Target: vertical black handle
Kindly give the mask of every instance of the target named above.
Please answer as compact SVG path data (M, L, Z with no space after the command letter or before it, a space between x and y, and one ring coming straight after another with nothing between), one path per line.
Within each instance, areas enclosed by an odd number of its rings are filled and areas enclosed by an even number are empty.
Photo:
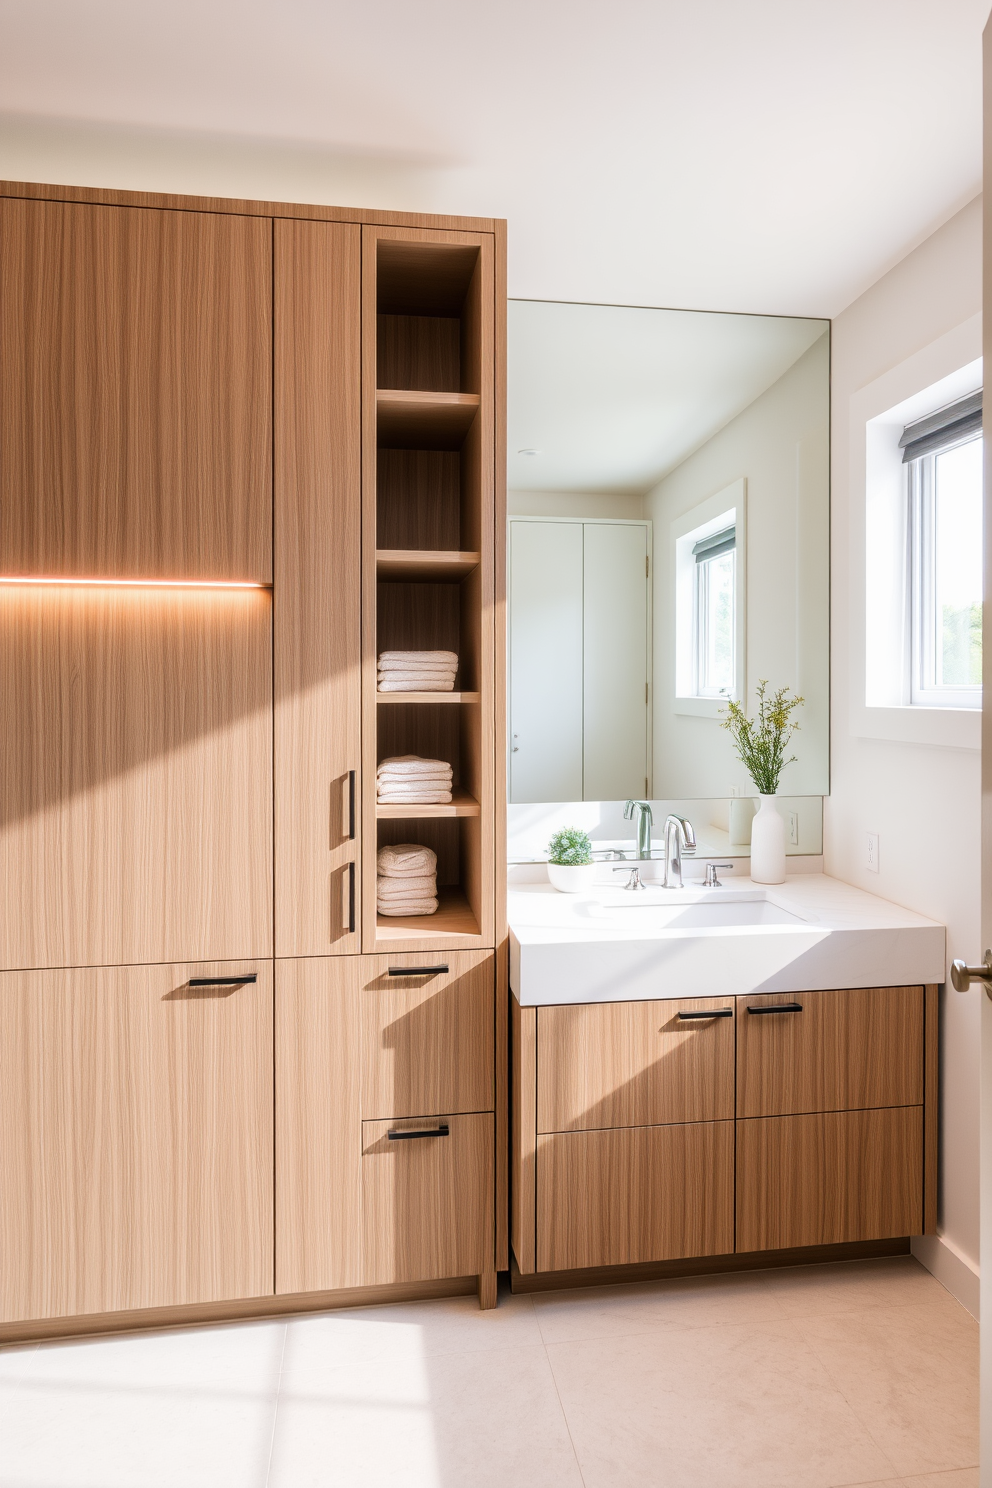
M349 904L348 927L350 933L354 933L356 929L356 867L354 861L350 861L348 865L349 875Z
M356 836L356 772L353 768L349 773L349 839L354 840Z

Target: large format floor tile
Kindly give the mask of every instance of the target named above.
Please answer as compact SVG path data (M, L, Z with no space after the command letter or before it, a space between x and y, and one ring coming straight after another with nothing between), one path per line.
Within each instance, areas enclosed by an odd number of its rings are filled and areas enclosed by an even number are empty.
M779 1308L755 1274L706 1276L648 1283L533 1294L534 1308L545 1344L647 1332L668 1324L690 1327L763 1322L779 1314Z

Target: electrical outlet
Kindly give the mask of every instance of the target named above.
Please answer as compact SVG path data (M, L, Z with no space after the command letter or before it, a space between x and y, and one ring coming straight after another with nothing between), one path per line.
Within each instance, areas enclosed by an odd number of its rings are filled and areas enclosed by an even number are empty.
M867 847L866 866L867 870L875 873L879 872L879 835L876 833L867 833Z
M799 846L799 837L798 812L791 810L788 814L788 836L790 845Z

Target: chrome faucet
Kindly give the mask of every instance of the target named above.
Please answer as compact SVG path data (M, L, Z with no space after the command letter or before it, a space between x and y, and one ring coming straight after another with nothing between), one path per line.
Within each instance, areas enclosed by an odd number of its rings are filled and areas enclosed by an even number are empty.
M651 804L641 800L627 800L624 807L624 819L631 820L636 816L636 858L648 860L651 856L651 835L653 820Z
M674 814L669 814L666 819L664 830L665 862L664 869L663 888L683 888L681 856L683 850L696 850L696 841L692 825L687 819Z
M637 866L627 863L622 867L613 869L613 873L622 872L629 872L629 877L627 883L623 886L625 890L633 891L638 890L644 890L646 886L640 881L639 870Z

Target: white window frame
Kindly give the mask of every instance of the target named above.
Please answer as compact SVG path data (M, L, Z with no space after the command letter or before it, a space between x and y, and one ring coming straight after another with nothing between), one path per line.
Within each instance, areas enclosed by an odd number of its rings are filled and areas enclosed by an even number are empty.
M746 563L747 520L746 513L746 480L742 477L690 509L672 523L670 539L674 553L675 582L673 587L675 652L675 697L672 710L677 714L718 719L729 697L739 702L746 693L745 659ZM730 526L735 527L734 684L731 694L700 694L698 686L698 613L697 562L692 550L696 542Z
M982 439L981 435L952 440L906 464L907 480L910 581L908 587L910 602L909 693L911 706L982 709L982 685L974 684L963 687L947 686L934 682L935 664L934 643L937 625L935 613L935 462L938 456L950 450Z
M696 559L694 579L693 677L694 681L694 695L700 698L714 698L725 701L736 696L736 621L737 557L736 545L732 552L734 605L731 617L731 638L733 675L730 688L708 687L703 679L708 645L709 590L711 565L716 561L716 557Z

